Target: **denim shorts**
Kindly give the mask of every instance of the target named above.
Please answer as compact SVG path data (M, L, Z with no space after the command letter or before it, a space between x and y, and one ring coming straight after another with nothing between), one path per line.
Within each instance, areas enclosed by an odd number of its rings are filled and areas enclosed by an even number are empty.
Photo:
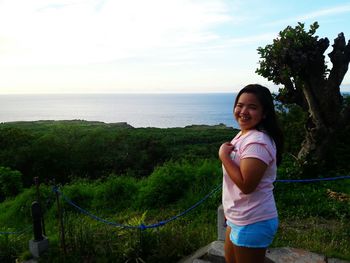
M230 238L234 245L238 246L254 248L267 248L272 242L275 235L277 231L278 225L278 217L266 220L243 226L238 226L227 220L227 225L231 227Z

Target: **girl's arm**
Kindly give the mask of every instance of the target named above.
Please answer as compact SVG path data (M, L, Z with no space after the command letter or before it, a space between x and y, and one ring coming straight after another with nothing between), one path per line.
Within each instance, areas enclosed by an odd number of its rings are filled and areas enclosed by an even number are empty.
M245 158L240 161L240 167L235 164L231 159L230 154L234 146L230 143L225 143L220 146L219 152L219 157L227 173L231 179L244 194L248 194L254 191L259 183L265 172L267 168L267 164L259 159L255 158Z

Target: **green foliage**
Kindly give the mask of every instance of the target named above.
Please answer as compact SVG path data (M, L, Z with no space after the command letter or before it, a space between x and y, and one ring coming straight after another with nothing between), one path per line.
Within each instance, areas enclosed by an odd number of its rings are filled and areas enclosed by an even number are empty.
M88 181L84 180L79 180L72 184L66 185L65 185L63 189L60 189L63 193L66 196L73 202L83 208L86 208L91 207L91 204L94 198L96 186L94 183L89 183ZM76 211L75 209L68 205L66 205L66 209L68 209Z
M302 141L304 140L306 131L305 129L305 125L307 118L307 114L300 106L293 104L277 104L276 108L278 117L282 128L285 139L284 146L284 151L289 154L295 155L296 156L299 151L301 147Z
M184 158L193 160L203 158L217 158L217 150L223 141L229 141L237 131L230 128L221 127L199 127L159 129L155 128L143 128L133 129L128 126L80 121L69 122L39 121L37 122L1 123L0 127L0 164L20 171L23 175L23 182L26 187L32 185L34 177L39 177L41 182L48 183L54 179L56 183L66 184L77 178L92 179L99 179L112 174L120 175L124 174L138 178L148 176L154 168L170 160L178 160Z
M332 52L328 54L333 66L332 70L328 69L324 54L329 46L329 40L325 38L319 38L315 33L319 26L317 22L311 24L309 31L305 30L304 24L300 23L294 28L289 26L279 33L278 38L274 39L272 44L257 49L260 56L259 67L255 72L278 85L282 84L277 97L280 102L299 105L308 115L308 119L304 121L305 125L305 131L304 142L297 157L302 159L304 173L321 173L325 170L331 169L331 165L337 165L331 153L334 149L331 145L340 143L337 130L348 125L349 103L343 101L339 87L348 68L349 61L346 50L350 47L345 41L344 34L340 33L334 41ZM288 139L294 139L293 135Z
M17 258L19 254L27 248L28 242L28 236L26 235L15 236L11 235L0 235L0 262L4 262L15 263Z
M140 192L139 201L141 206L152 208L153 207L161 207L179 200L182 196L189 188L193 181L194 167L189 163L184 161L181 163L168 162L167 165L161 167L157 167L151 175L147 179L141 187Z
M258 53L262 59L259 61L260 67L255 71L260 75L277 84L285 84L287 79L291 79L295 83L306 80L306 77L314 74L318 75L320 74L325 77L328 71L324 59L323 52L318 52L328 47L328 43L325 39L318 40L318 36L313 36L319 26L317 22L316 22L312 24L311 23L309 31L305 31L303 23L299 23L295 28L289 26L279 33L279 38L274 39L273 44L268 45L264 48L258 47Z
M14 171L7 167L4 167L0 166L0 200L2 200L7 197L10 197L15 196L21 192L23 187L22 182L22 178L21 180L22 174L18 171Z
M31 150L33 155L31 157L34 161L32 167L32 173L39 177L43 181L47 181L56 179L57 182L62 182L61 174L65 174L69 167L70 162L69 158L69 154L70 149L69 144L56 134L51 134L49 133L42 136L35 141ZM26 178L26 183L31 182L30 178Z
M31 157L31 150L34 139L34 135L29 132L18 127L3 127L0 123L0 166L8 167L14 170L18 170L25 176L32 162Z
M278 171L279 179L305 179L303 171L304 171L303 168L304 162L297 159L297 157L292 154L288 153L286 153L283 158L284 158L282 164L278 167Z
M350 212L349 208L350 202L350 180L345 180L345 181L317 183L276 183L275 190L275 197L280 217L291 219L297 216L301 218L320 217L326 219L334 219L341 220L350 217ZM349 196L349 200L343 199L345 200L334 198L328 194L332 192L343 193Z
M96 187L96 192L93 203L93 207L97 210L107 211L112 212L117 212L123 209L125 209L134 205L139 189L137 180L135 178L128 176L117 176L112 174L102 183Z
M326 172L331 171L335 171L341 174L347 174L350 169L350 151L349 147L350 143L350 124L349 124L336 131L335 135L337 139L330 149L327 155L328 162L325 165Z
M157 167L151 175L142 182L138 199L139 207L142 208L155 208L168 206L176 202L182 203L182 206L190 206L199 201L197 196L204 196L212 190L222 181L222 173L220 163L216 160L211 159L209 160L205 160L193 162L185 160L178 162L171 161L160 167ZM216 201L214 205L217 205L217 199L212 199Z
M40 259L44 262L76 262L77 257L84 262L115 262L119 263L132 262L177 262L183 257L191 253L199 247L206 245L209 240L213 240L216 235L215 221L204 223L196 219L192 220L190 215L186 220L178 220L178 223L169 224L163 227L155 229L147 229L145 232L138 229L121 229L99 224L86 217L71 215L66 217L65 225L66 227L66 241L68 254L65 258L61 251L57 249L58 244L50 242L50 251ZM129 219L126 223L132 225L138 225L142 222L147 221L147 217L146 212L138 215L128 215ZM197 221L201 227L201 231L194 227Z
M25 189L23 192L12 199L8 199L0 204L0 218L1 226L14 227L18 225L25 226L31 222L31 213L30 211L32 202L35 200L35 192L33 188L29 189Z
M56 207L52 201L47 204L45 218L50 244L50 251L41 258L45 262L73 262L78 258L85 261L112 262L134 262L139 259L148 262L174 262L216 239L216 212L221 200L221 192L219 191L200 206L184 216L159 228L142 231L117 228L101 223L82 214L71 208L63 201L68 255L65 258L59 248L56 212ZM202 198L222 181L221 164L213 158L192 163L184 161L170 161L159 167L147 178L139 179L125 176L119 177L112 175L102 180L96 181L79 180L61 187L62 191L78 205L109 221L136 226L142 223L148 225L170 218L185 210ZM343 258L350 257L350 249L346 242L350 228L347 220L350 216L349 205L350 200L341 199L332 193L347 195L350 199L350 180L308 184L297 184L275 183L275 195L281 223L280 229L274 244L279 245L293 244L293 246L309 249L311 247L316 251ZM24 191L14 199L0 203L0 224L15 229L23 229L25 221L30 222L29 205L35 198L35 187ZM28 248L19 246L16 251L3 244L7 256L11 254L13 258L23 253ZM55 198L49 187L41 186L41 201ZM322 225L332 222L334 227L321 231ZM160 189L171 186L178 192L171 189L169 195ZM318 225L312 227L307 225L313 218ZM149 206L137 201L146 198ZM293 231L287 225L294 225L299 232ZM134 192L135 198L128 195L129 190ZM122 199L129 205L125 206L118 199ZM329 244L323 249L320 243ZM297 244L295 239L304 241ZM120 197L115 193L120 193Z
M222 167L220 161L215 159L206 159L208 160L199 161L191 165L194 167L194 172L192 182L189 190L185 193L184 197L180 202L183 207L190 207L201 199L198 197L203 197L212 191L216 187L221 185L222 181ZM213 196L205 201L205 206L214 210L217 209L217 204L221 202L221 191L217 191Z

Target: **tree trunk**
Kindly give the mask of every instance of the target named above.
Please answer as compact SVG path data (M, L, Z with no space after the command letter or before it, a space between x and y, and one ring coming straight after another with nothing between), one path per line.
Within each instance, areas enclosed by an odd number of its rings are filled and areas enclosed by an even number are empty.
M302 90L307 103L309 116L306 125L305 123L306 132L306 136L302 144L301 149L298 154L298 159L311 161L316 164L321 164L325 157L329 144L333 137L332 131L334 131L336 127L333 127L326 121L326 116L331 109L327 106L325 102L327 98L323 96L325 94L321 94L319 87L315 86L310 86L308 87L304 87ZM335 126L338 124L334 123Z
M327 80L319 76L308 81L308 85L302 85L301 88L305 97L309 114L308 122L306 124L306 136L302 144L301 150L298 155L298 159L310 161L315 165L322 166L327 160L329 151L335 143L337 130L349 124L349 116L350 108L348 104L345 108L343 104L343 98L340 92L340 85L347 71L350 60L350 40L346 46L343 34L341 33L334 41L333 50L329 56L333 65Z

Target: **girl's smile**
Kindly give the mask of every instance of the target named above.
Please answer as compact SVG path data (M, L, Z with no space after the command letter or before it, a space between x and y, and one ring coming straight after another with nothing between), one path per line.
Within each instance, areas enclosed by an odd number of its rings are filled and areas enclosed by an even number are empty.
M255 128L261 121L264 117L263 108L261 104L254 93L242 93L237 102L234 109L234 116L240 126L241 129L243 134L248 131Z

